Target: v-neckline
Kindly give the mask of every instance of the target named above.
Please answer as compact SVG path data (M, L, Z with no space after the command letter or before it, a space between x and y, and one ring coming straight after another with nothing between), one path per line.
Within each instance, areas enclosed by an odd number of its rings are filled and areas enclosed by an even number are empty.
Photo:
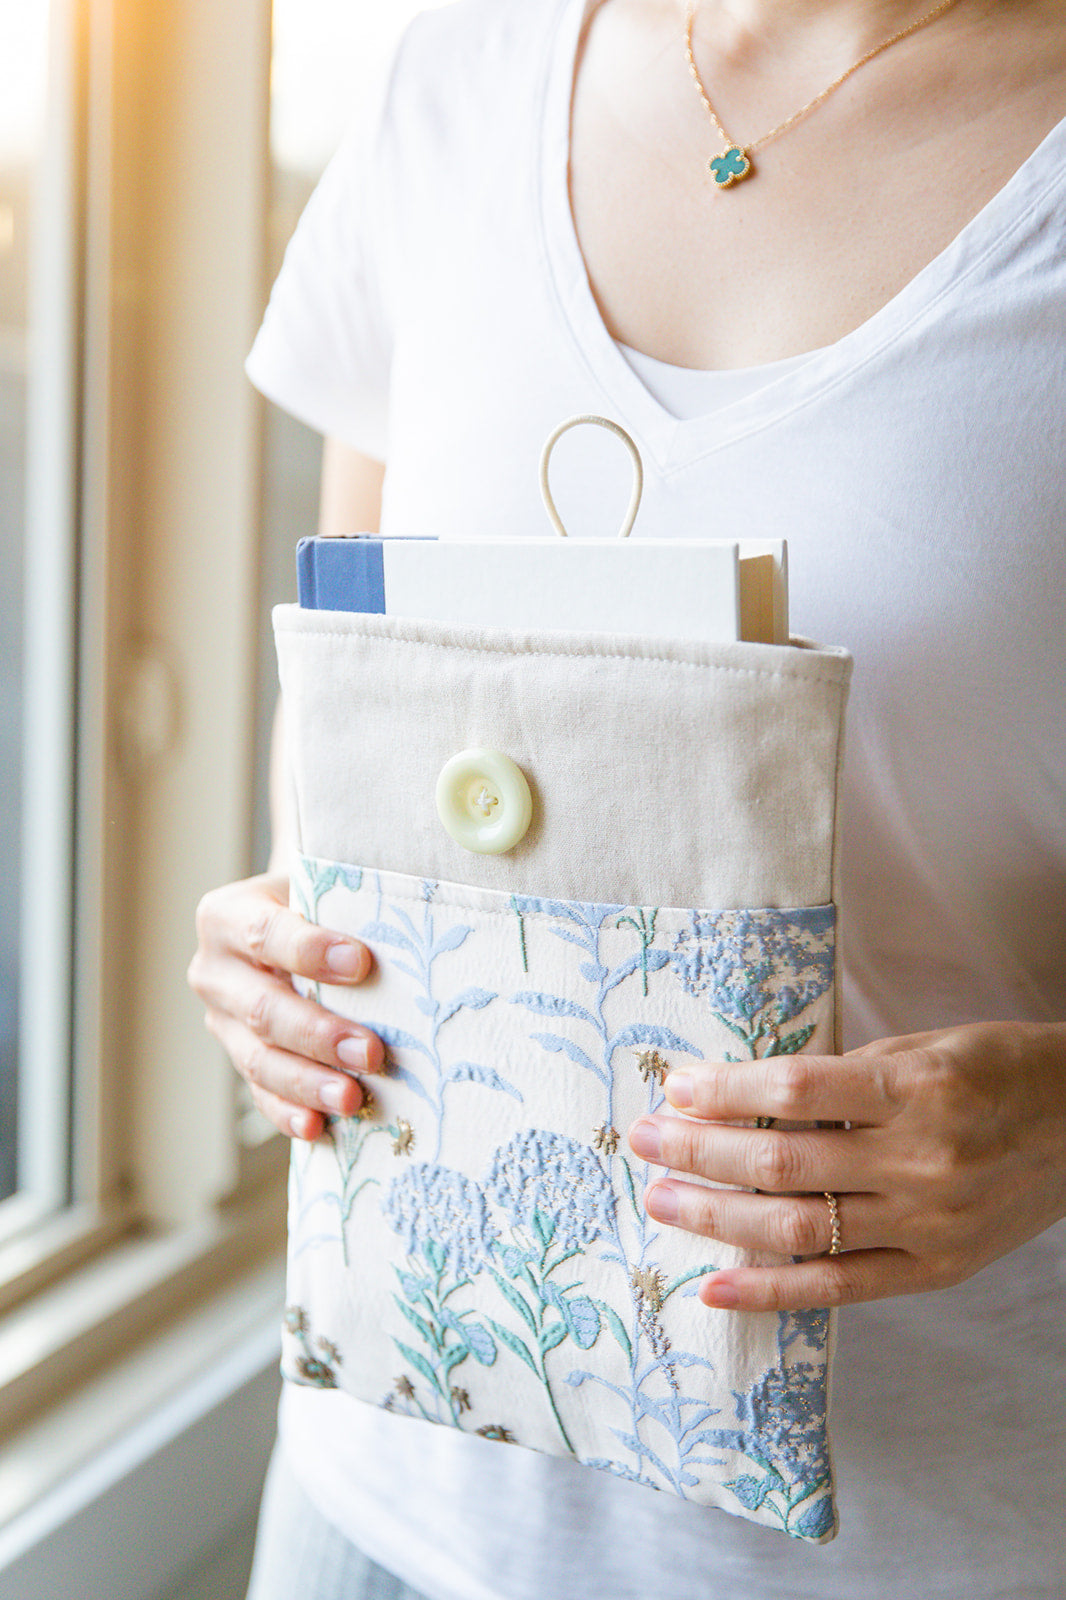
M568 187L573 91L579 43L591 0L561 0L544 65L540 89L535 175L540 207L541 243L561 316L580 360L603 395L607 412L637 432L644 454L667 476L756 432L774 426L856 374L867 363L878 359L941 300L955 293L992 256L1009 253L1033 211L1055 187L1066 188L1066 117L1048 132L1021 166L945 247L874 314L836 342L810 353L809 359L712 414L687 420L675 419L651 393L620 350L604 322L592 290L574 222Z

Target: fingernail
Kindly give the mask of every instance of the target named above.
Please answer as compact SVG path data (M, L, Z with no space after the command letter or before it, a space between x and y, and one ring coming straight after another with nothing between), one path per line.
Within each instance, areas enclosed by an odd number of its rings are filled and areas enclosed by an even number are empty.
M646 1208L655 1219L668 1223L676 1223L679 1216L679 1202L675 1191L663 1184L657 1184L648 1191L646 1197Z
M728 1281L715 1281L711 1280L703 1285L702 1297L708 1305L718 1308L731 1309L738 1306L740 1298L738 1290Z
M657 1160L661 1154L661 1136L658 1128L653 1122L641 1120L636 1123L630 1131L629 1141L636 1154L648 1160Z
M672 1105L679 1109L689 1108L693 1102L693 1081L690 1075L683 1072L669 1074L666 1080L664 1086L666 1096Z
M335 1112L340 1113L342 1106L342 1102L346 1092L346 1084L331 1082L322 1086L319 1093L319 1098L323 1106Z
M364 947L346 942L336 942L328 947L326 954L326 964L330 971L338 976L352 978L359 976L363 970L365 961Z
M339 1041L336 1047L336 1055L345 1067L357 1071L368 1071L368 1041L362 1037L347 1036Z

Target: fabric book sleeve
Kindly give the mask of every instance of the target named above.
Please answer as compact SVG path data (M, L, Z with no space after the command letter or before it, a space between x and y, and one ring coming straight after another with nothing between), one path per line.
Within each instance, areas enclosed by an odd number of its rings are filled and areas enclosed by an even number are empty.
M322 1140L292 1148L285 1374L293 1382L341 1388L372 1405L555 1454L823 1543L836 1532L827 1422L833 1319L828 1311L753 1315L708 1310L696 1296L702 1275L739 1262L772 1260L653 1222L641 1201L653 1171L630 1152L624 1133L638 1114L666 1111L665 1073L686 1062L837 1049L836 865L838 781L850 657L811 645L700 645L625 636L514 632L281 606L274 617L300 840L292 902L307 918L363 939L376 957L372 978L355 989L318 988L318 999L379 1033L388 1059L356 1118L332 1120Z

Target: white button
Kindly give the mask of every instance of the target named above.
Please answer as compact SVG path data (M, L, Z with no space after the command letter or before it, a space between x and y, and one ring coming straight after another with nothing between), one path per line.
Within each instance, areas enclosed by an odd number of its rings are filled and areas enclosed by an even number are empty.
M510 850L525 836L532 818L532 799L528 783L523 773L507 755L493 749L477 748L458 753L446 763L439 776L436 788L436 805L441 822L451 837L463 848L476 853L496 854Z

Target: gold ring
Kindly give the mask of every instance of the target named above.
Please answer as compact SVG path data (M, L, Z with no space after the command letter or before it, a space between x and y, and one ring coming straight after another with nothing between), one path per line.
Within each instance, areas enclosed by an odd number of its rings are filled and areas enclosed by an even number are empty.
M828 1254L834 1256L842 1253L843 1248L837 1197L831 1192L825 1191L824 1197L829 1209L831 1225L831 1241Z

